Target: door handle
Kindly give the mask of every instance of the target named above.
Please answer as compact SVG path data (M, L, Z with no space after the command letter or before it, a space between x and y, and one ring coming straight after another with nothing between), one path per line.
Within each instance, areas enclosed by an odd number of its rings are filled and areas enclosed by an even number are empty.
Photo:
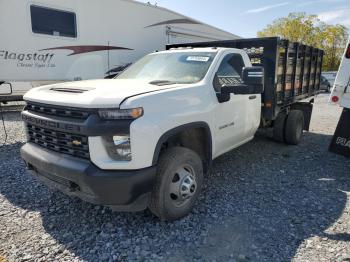
M248 97L250 98L248 99L252 100L257 98L257 96L255 95L253 95Z

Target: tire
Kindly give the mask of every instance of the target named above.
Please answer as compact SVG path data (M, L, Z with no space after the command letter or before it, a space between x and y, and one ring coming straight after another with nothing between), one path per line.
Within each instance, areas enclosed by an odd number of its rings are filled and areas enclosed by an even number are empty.
M303 133L304 127L304 116L302 111L300 110L292 110L288 115L287 117L285 131L285 139L286 143L291 145L295 145L299 144L300 141Z
M285 113L279 113L277 117L274 122L273 133L273 139L278 142L285 142L285 126L287 117Z
M179 219L190 213L200 193L203 182L203 166L201 158L193 151L189 149L181 147L173 147L164 152L160 157L157 172L155 184L151 196L149 207L152 213L164 221L171 221Z
M329 86L327 86L327 88L326 92L329 93L331 92L331 87Z

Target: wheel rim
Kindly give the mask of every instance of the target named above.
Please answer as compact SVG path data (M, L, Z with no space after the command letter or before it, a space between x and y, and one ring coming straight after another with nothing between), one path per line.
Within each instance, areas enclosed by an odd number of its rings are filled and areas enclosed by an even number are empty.
M174 174L171 181L170 186L169 194L170 198L174 204L174 205L179 207L187 204L195 194L197 189L197 185L195 173L193 167L186 165L179 168Z

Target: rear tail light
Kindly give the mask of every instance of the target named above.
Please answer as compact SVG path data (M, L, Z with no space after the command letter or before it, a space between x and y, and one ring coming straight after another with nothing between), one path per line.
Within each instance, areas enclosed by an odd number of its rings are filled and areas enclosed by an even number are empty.
M334 103L338 103L339 101L339 97L337 96L332 96L332 102Z
M348 60L350 57L350 44L349 44L346 51L345 56Z

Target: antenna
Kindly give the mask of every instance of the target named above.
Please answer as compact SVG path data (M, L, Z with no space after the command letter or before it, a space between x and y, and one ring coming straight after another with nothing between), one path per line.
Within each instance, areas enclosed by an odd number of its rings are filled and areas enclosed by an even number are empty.
M108 63L107 67L108 66L107 70L108 68L107 72L111 71L110 70L110 43L108 40L108 48L107 52L108 50L107 56L108 54L108 58L106 59L108 59L107 63ZM109 75L111 74L109 73L108 73Z

